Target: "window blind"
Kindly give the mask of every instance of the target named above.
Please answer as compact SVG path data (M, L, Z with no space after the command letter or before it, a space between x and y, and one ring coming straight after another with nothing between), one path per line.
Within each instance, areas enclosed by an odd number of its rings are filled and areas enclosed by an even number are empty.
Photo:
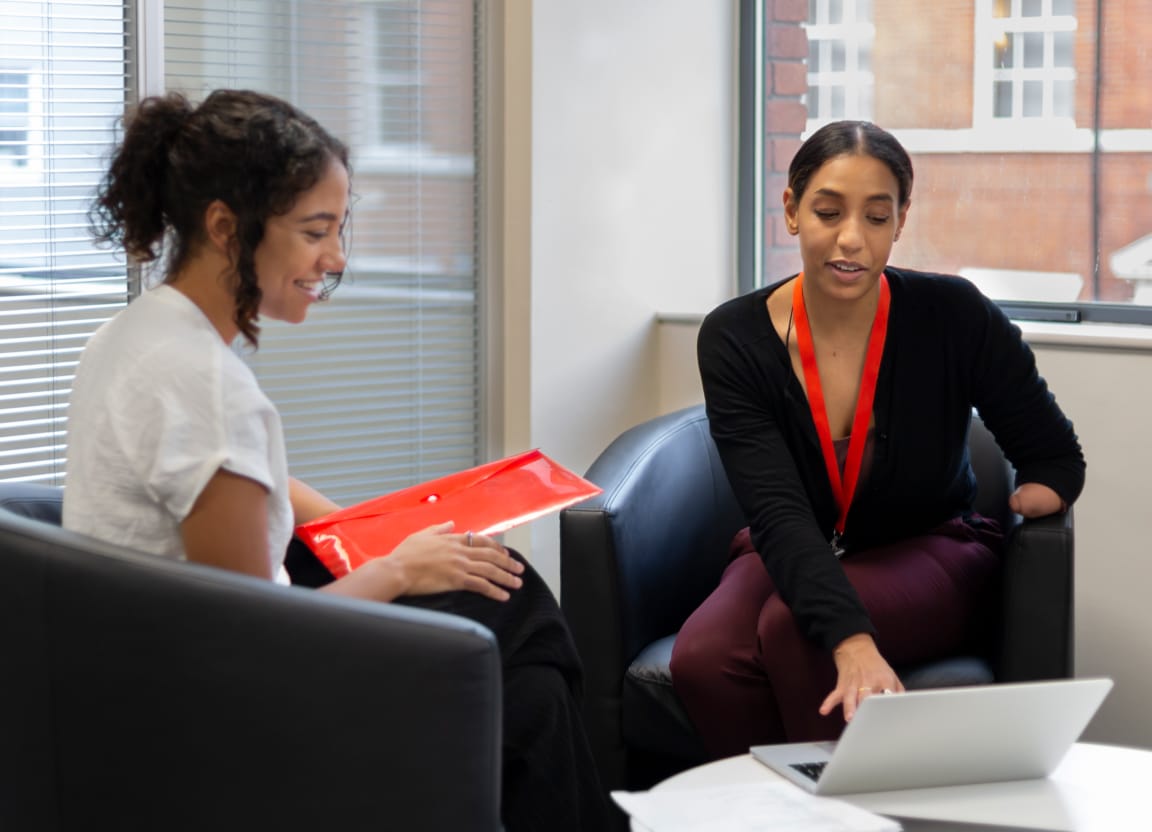
M353 197L348 272L330 302L313 308L306 322L297 326L264 321L259 351L244 354L283 416L291 471L344 505L476 464L480 446L475 137L477 107L475 11L471 0L385 0L366 2L204 0L164 3L164 69L166 89L182 90L196 101L216 87L246 87L282 96L301 107L352 147Z
M78 357L91 332L126 303L128 279L124 259L113 252L95 249L87 229L87 208L104 168L116 118L123 112L126 86L125 57L128 47L123 0L88 0L80 4L45 0L0 0L0 201L0 479L58 484L63 476L67 400Z

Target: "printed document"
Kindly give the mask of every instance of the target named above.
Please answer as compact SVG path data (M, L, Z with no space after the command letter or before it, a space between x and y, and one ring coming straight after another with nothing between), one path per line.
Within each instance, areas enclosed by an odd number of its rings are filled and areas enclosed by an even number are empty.
M657 789L645 792L614 791L610 795L633 819L651 832L897 832L902 828L899 823L837 799L813 796L786 782L768 782L676 789Z

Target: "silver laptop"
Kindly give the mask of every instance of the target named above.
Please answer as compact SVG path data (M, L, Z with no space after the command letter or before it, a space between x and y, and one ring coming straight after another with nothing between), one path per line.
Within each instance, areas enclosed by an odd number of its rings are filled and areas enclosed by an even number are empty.
M1093 678L924 690L866 697L837 742L753 746L750 750L755 758L791 781L818 795L838 795L1043 778L1052 772L1092 718L1114 683L1109 678Z

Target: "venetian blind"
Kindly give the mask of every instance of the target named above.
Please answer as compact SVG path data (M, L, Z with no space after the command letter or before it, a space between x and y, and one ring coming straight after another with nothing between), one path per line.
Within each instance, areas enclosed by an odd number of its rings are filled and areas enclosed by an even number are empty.
M475 464L479 453L479 378L475 148L476 142L475 11L471 0L383 0L376 2L208 0L164 3L164 85L197 99L217 87L243 87L277 94L298 105L351 145L354 189L348 273L330 302L313 308L306 323L293 326L264 321L259 351L245 356L283 416L292 473L346 504Z
M93 248L87 228L87 207L102 173L116 118L123 112L126 90L131 87L124 60L129 48L123 0L87 0L81 4L45 0L0 0L0 194L0 479L59 484L63 477L67 401L78 356L92 331L126 303L128 292L127 272L122 256Z

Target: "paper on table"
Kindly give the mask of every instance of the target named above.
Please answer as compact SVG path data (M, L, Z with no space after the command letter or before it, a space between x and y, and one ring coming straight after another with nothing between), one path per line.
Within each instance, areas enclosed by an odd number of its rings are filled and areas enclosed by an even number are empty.
M677 789L660 789L644 792L613 791L610 795L631 817L652 832L897 832L903 827L897 822L836 799L811 795L786 782L774 782Z

